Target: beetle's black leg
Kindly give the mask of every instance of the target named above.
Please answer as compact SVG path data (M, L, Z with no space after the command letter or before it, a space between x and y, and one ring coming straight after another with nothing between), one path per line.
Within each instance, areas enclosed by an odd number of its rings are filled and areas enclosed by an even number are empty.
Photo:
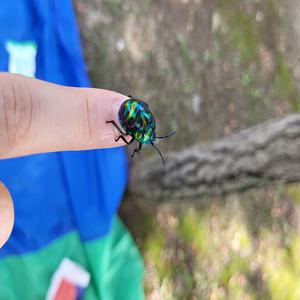
M130 139L129 144L131 144L135 139L134 135L131 140Z
M142 147L142 143L139 143L139 148L138 149L134 149L134 151L131 157L133 158L135 154L135 153L139 153L140 152Z
M121 135L116 139L114 140L117 142L118 142L120 138L128 145L131 143L127 141L123 135Z
M132 155L131 154L131 158L133 158L136 152L137 153L138 153L138 149L134 149L134 151Z
M122 136L121 134L120 136L115 139L115 143L116 141L117 143Z
M117 130L124 136L128 134L124 133L116 123L114 120L110 120L112 121L106 121L106 123L110 123L114 125Z
M118 142L120 138L124 137L122 138L124 138L125 137L121 135L115 139L115 142ZM125 139L127 143L128 145L131 144L134 139L134 136L128 143L126 139ZM123 139L123 140L124 140L124 139Z

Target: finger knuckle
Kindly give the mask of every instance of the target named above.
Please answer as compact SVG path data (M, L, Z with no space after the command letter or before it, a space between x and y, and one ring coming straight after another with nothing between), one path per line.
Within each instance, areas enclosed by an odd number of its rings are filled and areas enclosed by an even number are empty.
M100 131L101 133L101 128L97 127L98 121L98 108L97 103L95 100L95 95L89 91L84 93L80 94L79 108L81 113L80 114L80 118L78 118L80 126L79 125L80 130L79 130L81 138L79 142L79 147L82 149L93 147L97 144L97 138Z
M2 146L6 144L6 151L10 151L17 147L27 136L31 127L32 117L33 103L31 94L29 89L21 81L17 79L7 80L3 85L1 91L0 102L1 106L0 119L0 128L4 128L1 131L2 135L0 139L2 138Z

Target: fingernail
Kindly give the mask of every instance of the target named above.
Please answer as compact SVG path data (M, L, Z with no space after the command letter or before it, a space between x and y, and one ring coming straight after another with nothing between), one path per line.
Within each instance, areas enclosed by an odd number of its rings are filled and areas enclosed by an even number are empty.
M118 97L115 101L112 101L110 119L106 121L114 120L118 125L119 126L121 126L119 122L118 115L120 107L124 100L125 99L121 99ZM117 130L113 124L109 123L105 125L105 134L109 135L113 135L116 136L117 134ZM117 95L119 96L119 94Z

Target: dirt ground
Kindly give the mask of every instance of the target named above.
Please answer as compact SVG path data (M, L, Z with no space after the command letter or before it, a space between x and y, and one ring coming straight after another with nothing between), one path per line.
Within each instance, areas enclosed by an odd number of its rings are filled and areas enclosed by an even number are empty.
M125 94L131 94L148 102L156 118L159 135L176 130L176 136L164 141L159 145L163 152L178 151L198 143L206 143L271 118L299 111L300 107L299 81L300 77L300 2L296 0L152 0L75 0L75 4L78 16L88 69L94 86L118 91ZM145 284L147 299L300 299L300 261L298 255L300 248L300 187L296 185L281 185L270 188L215 199L196 199L191 203L147 203L141 199L133 199L128 192L121 210L121 216L132 233L144 256L146 269ZM156 153L149 147L131 162L131 168Z

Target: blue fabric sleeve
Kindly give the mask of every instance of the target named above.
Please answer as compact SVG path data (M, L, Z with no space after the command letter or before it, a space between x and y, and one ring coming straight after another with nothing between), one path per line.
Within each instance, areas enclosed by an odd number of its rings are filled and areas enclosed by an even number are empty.
M15 254L21 254L39 249L65 233L74 230L78 230L83 241L91 240L107 234L123 194L127 180L127 157L123 148L101 150L72 152L50 153L0 161L0 180L6 184L12 193L15 206L15 226L10 240L0 251L0 257ZM5 47L7 41L12 40L19 43L33 40L37 45L36 70L36 77L45 80L64 85L85 87L90 85L84 62L76 20L71 0L2 0L0 12L0 71L7 71L9 55Z

